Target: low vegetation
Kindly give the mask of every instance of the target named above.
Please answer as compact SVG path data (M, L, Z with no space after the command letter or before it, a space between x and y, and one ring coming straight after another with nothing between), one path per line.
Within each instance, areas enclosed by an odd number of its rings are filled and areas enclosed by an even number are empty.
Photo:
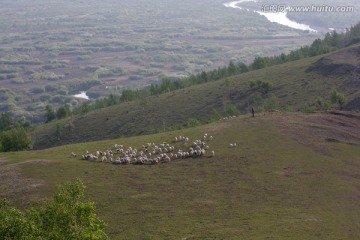
M156 95L149 96L140 91L125 91L123 96L111 95L107 98L97 101L93 104L85 103L68 117L51 122L36 129L31 133L35 149L71 143L148 134L169 130L184 128L189 118L194 118L202 124L213 121L215 111L220 118L249 112L253 106L257 112L264 112L274 110L298 111L309 112L345 108L347 103L342 105L331 103L331 92L334 88L350 102L359 97L356 88L358 82L356 72L357 67L355 59L359 46L355 45L329 54L303 59L248 72L225 78L171 91ZM335 69L339 71L330 74L325 69ZM60 138L57 132L61 132Z
M0 199L0 235L2 239L92 239L109 239L105 233L105 223L96 216L94 203L84 198L84 193L85 187L82 182L78 180L79 181L69 182L57 187L57 191L53 197L46 200L37 206L29 209L23 212L15 207L11 206L6 199Z
M18 207L28 209L31 202L51 197L54 193L55 186L79 178L86 184L86 197L95 203L97 216L109 225L105 233L112 239L263 239L267 238L286 239L356 239L360 234L358 225L360 213L358 180L357 175L360 170L359 157L359 115L336 112L311 114L291 113L255 114L255 119L248 115L230 119L217 121L207 125L158 134L68 145L40 151L9 153L0 153L2 183L0 187L0 195L7 198ZM162 143L167 142L185 150L188 146L173 142L175 137L180 135L189 137L189 143L206 133L214 138L208 143L215 152L214 158L209 151L203 157L186 160L174 160L166 164L150 165L117 165L101 162L81 161L81 154L89 151L113 149L115 144L120 144L127 148L131 146L139 149L148 142ZM74 158L70 156L71 152L77 153L79 157ZM237 143L235 147L229 147L232 143Z

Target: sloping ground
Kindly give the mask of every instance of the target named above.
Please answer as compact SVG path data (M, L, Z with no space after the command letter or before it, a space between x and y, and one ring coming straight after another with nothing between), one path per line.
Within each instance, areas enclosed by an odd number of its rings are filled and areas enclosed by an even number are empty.
M353 110L360 110L360 97L358 97L349 102L344 106L344 110L350 111Z
M314 64L309 67L309 71L316 71L324 75L343 75L356 70L359 65L360 61L360 45L355 47L349 48L323 57Z
M74 116L64 120L54 122L38 127L32 134L35 149L41 149L66 144L148 134L161 131L165 128L172 127L176 129L187 122L189 118L194 118L206 123L216 109L221 115L232 105L245 114L253 106L260 111L264 106L263 101L270 96L249 87L250 81L264 80L272 82L274 86L269 94L274 94L280 99L280 106L289 105L296 110L305 104L315 104L317 97L329 98L330 92L334 87L346 96L347 100L351 101L359 95L359 88L349 83L354 80L354 72L342 70L340 75L335 72L331 74L324 74L323 71L334 68L333 64L346 67L348 63L352 68L359 63L358 53L359 45L328 55L305 59L238 75L234 77L191 87L145 99L121 104L79 116ZM61 129L60 134L56 134L57 129Z
M40 200L39 195L34 193L36 189L45 184L43 181L36 180L32 178L23 177L25 176L21 172L21 164L27 164L30 162L37 165L45 164L47 161L37 160L26 162L16 163L10 162L4 159L0 158L0 198L9 198L16 201L14 202L22 208L29 204L29 199L36 200Z
M342 50L338 52L322 57L308 68L308 71L313 71L318 73L324 76L338 76L347 78L342 87L348 88L352 88L359 93L360 85L360 46L356 46L346 49ZM349 105L348 110L359 110L360 106L358 104L357 106Z
M280 132L294 140L322 154L328 155L333 155L337 150L326 144L326 142L339 142L354 145L360 147L360 128L359 126L360 118L359 114L344 112L330 112L328 113L322 113L305 115L300 113L294 114L282 114L274 117L270 115L269 119L273 120Z
M1 154L0 158L5 159L8 166L16 166L20 174L13 177L7 175L2 180L13 182L29 179L42 184L28 192L22 190L17 194L7 194L14 202L23 195L29 197L28 201L41 198L52 193L54 185L72 179L79 178L85 181L87 197L96 203L98 213L109 226L107 232L114 239L327 239L357 239L360 235L360 152L359 143L360 120L359 115L341 113L318 114L278 113L257 116L253 118L245 116L184 130L145 136L69 145L41 151ZM82 153L88 150L92 152L112 148L115 143L139 148L147 142L161 143L165 141L174 145L178 148L187 146L172 142L175 136L186 136L190 138L190 142L204 135L205 132L214 137L213 141L208 141L211 150L216 151L213 158L208 151L203 158L178 160L158 165L134 165L118 166L107 163L85 161L68 157L70 152ZM229 143L237 142L237 147L229 149ZM34 161L38 159L47 159L46 164Z

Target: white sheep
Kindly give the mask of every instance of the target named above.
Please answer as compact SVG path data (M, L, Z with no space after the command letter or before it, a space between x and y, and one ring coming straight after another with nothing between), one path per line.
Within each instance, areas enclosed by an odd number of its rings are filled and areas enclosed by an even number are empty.
M214 149L211 153L212 157L216 156L215 155L215 153Z

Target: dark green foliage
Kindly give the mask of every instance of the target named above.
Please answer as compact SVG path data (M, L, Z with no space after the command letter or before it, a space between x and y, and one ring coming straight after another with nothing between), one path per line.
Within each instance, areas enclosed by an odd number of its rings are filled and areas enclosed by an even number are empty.
M266 94L270 91L273 86L272 82L268 81L261 80L257 80L257 81L254 80L249 83L249 87L252 89L255 89L264 94Z
M35 94L44 93L45 91L43 87L35 87L31 89L31 92Z
M48 92L53 92L58 90L58 86L57 86L53 84L50 84L45 86L45 91Z
M274 94L270 94L270 96L266 99L265 104L265 110L269 111L278 109L280 105L280 101L278 97Z
M13 128L13 129L1 132L0 135L0 144L1 150L2 152L19 151L29 149L31 144L31 141L24 128Z
M88 103L84 102L85 103L82 103L80 107L81 111L81 113L85 114L86 113L90 111L90 107Z
M188 126L186 127L194 127L199 126L201 125L200 121L196 120L198 119L193 118L189 118L186 125Z
M57 110L56 115L57 119L61 119L66 117L70 115L71 112L69 106L67 105L65 105L61 107Z
M335 89L333 89L330 94L330 98L332 103L335 104L339 104L337 105L343 106L343 105L346 101L345 96L341 93L339 92Z
M215 109L213 109L213 113L209 119L210 120L207 122L211 123L209 122L214 122L220 120L222 118L219 112Z
M0 239L22 239L26 240L34 239L34 235L35 229L31 228L33 227L31 223L25 216L21 211L13 207L11 207L8 201L4 199L0 199Z
M8 130L11 129L14 124L13 120L12 119L7 112L3 112L5 113L1 113L0 120L0 131Z
M30 209L24 212L10 206L6 200L0 200L0 233L1 239L61 239L109 239L104 231L106 224L96 216L94 202L84 200L84 186L81 181L79 180L73 182L67 182L62 186L58 186L54 197L43 202L39 207Z
M307 104L305 104L301 106L300 111L304 113L312 113L316 111L315 107L313 105Z
M228 106L225 112L225 116L236 116L241 113L239 111L235 106L231 105L229 106Z
M47 105L45 109L45 114L46 120L45 122L47 123L55 119L56 117L56 116L55 112L51 106Z
M120 98L123 101L131 101L133 100L135 96L133 91L129 89L125 89L125 91L124 89ZM114 105L116 104L115 100L116 102L114 95L110 95L108 99L110 105Z
M326 111L330 109L331 108L331 104L328 101L321 97L318 97L316 100L316 105L315 103L317 110L323 111Z
M62 129L59 123L57 123L56 128L56 135L59 140L62 134Z

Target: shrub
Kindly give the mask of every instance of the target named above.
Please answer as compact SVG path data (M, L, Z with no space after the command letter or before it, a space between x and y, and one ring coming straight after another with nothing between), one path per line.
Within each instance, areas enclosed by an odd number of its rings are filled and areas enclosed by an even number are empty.
M31 92L35 94L44 93L44 91L45 91L43 87L35 87L31 89Z
M186 127L194 127L199 126L201 125L200 121L196 120L198 119L193 118L189 118L186 125L188 126Z
M39 207L30 209L24 212L10 206L6 200L0 200L0 236L4 239L76 239L80 240L85 239L95 239L100 240L105 239L109 239L105 232L105 223L96 216L94 203L84 199L84 191L85 187L79 179L73 182L67 182L62 186L57 186L57 191L53 197L44 201Z
M1 132L0 135L0 139L1 151L5 152L16 151L20 151L25 150L30 148L31 142L31 141L24 128L13 128L13 129L6 131Z
M337 104L341 106L346 102L345 96L341 93L339 92L335 89L333 89L330 94L331 101L333 104Z

